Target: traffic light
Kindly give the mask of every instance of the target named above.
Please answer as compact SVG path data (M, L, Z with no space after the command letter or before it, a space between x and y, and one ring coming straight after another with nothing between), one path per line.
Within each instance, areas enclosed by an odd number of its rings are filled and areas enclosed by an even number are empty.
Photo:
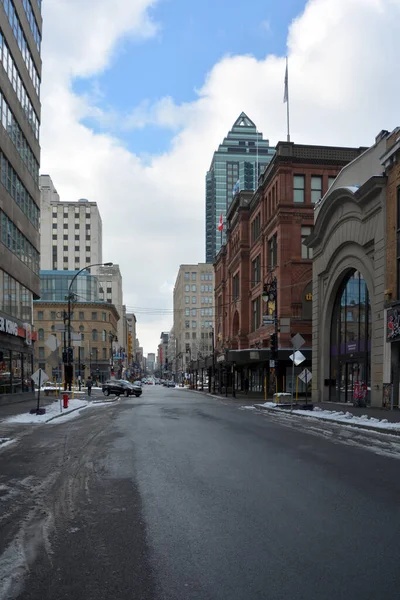
M62 355L63 363L66 364L71 364L73 361L74 355L73 350L74 349L70 347L63 351Z
M274 332L270 337L270 349L271 359L274 360L277 358L278 352L277 340L277 336Z

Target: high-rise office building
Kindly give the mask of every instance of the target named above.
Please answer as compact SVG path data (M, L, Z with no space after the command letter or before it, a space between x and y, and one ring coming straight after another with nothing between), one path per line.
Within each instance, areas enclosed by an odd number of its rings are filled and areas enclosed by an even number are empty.
M33 365L33 357L31 329L33 317L33 298L38 298L40 294L39 224L40 204L39 179L40 148L39 144L41 59L40 55L42 19L39 0L3 0L0 4L0 170L0 211L1 233L0 270L0 403L3 395L12 394L11 400L17 399L17 396L32 389L31 377Z
M210 168L206 175L206 263L212 263L225 240L225 225L222 235L218 229L221 217L224 224L227 209L235 192L242 190L256 190L258 178L274 155L274 148L269 146L269 140L264 140L262 134L258 132L255 124L242 112L234 124L227 136L214 154Z
M123 348L124 359L119 360L125 360L125 354L127 354L127 350L125 342L126 338L126 321L124 318L122 278L119 265L115 264L111 266L102 266L97 269L97 277L99 284L99 298L105 302L114 304L120 317L118 324L118 331L117 336L118 340L115 341L115 346L119 356L119 349Z
M40 175L41 203L41 222L40 227L41 239L40 243L41 253L41 270L79 270L90 264L102 263L102 222L97 203L82 199L70 202L61 201L59 196L49 175ZM97 272L99 268L95 267L93 273Z
M176 365L173 367L179 381L186 370L190 360L212 355L212 343L211 334L214 322L214 270L211 264L200 263L200 264L188 264L180 266L175 284L173 296L173 312L174 316L173 329L175 340L175 359Z

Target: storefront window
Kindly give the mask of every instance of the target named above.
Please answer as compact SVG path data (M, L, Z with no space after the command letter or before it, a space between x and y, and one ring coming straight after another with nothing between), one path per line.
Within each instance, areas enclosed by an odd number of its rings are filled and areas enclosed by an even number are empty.
M345 279L337 295L332 316L330 358L330 401L352 402L359 401L370 403L370 358L371 318L370 301L366 283L359 271L353 271Z
M32 355L23 353L22 358L23 356L23 392L30 392L33 388L33 384L31 378L32 373L33 375L33 359Z
M6 350L0 352L0 394L11 393L11 371L10 356L10 352Z
M22 393L22 359L21 361L22 356L20 353L14 352L12 354L12 359L11 363L12 367L12 393Z

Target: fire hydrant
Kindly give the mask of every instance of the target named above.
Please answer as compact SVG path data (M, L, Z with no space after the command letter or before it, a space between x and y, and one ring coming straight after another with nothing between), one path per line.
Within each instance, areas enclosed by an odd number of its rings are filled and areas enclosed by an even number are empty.
M68 409L68 404L69 398L68 394L63 394L63 407L64 409Z

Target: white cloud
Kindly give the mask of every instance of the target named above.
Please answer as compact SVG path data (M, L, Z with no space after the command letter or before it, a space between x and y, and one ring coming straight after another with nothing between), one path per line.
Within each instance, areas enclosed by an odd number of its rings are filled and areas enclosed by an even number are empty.
M176 131L170 151L158 156L147 157L146 163L124 148L124 144L111 135L97 135L79 122L85 116L102 116L98 108L90 104L93 98L79 98L71 92L71 77L97 73L106 68L115 55L121 38L149 37L158 31L149 16L151 0L113 0L56 0L44 4L44 65L42 147L43 172L50 173L63 200L86 197L99 203L104 225L104 258L120 264L124 280L125 301L128 307L172 308L171 289L180 263L198 262L204 259L204 177L214 151L243 109L273 143L285 138L285 106L283 102L284 57L270 56L258 61L251 56L228 56L219 61L207 76L195 102L177 105L172 98L161 99L155 104L147 103L144 89L143 103L126 117L125 128L156 124ZM400 82L396 75L400 44L397 27L400 17L400 0L310 0L303 14L291 25L288 35L292 140L299 143L368 146L381 128L390 129L399 124L398 105ZM170 329L171 317L143 315L137 310L139 338L147 351L154 351L161 331Z

